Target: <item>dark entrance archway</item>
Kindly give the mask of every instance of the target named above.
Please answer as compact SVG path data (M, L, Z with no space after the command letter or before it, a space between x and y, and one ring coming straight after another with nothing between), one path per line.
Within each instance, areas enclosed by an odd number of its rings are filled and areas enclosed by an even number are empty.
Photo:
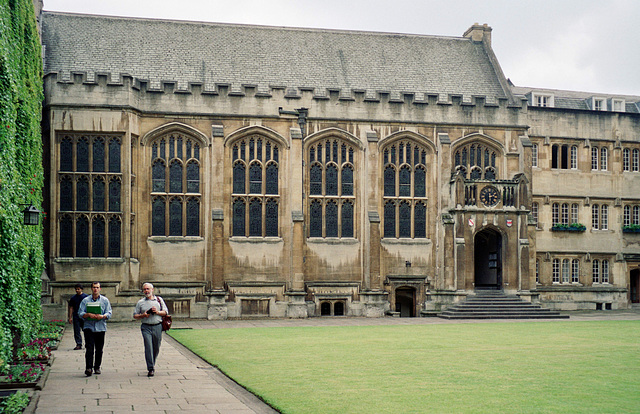
M400 317L415 317L416 299L416 289L412 287L400 287L395 290L395 300L396 312L400 312Z
M502 259L501 255L502 245L502 237L500 233L493 229L486 229L476 233L474 244L474 280L476 288L485 289L502 289Z
M635 269L630 272L630 299L632 303L640 303L640 269Z

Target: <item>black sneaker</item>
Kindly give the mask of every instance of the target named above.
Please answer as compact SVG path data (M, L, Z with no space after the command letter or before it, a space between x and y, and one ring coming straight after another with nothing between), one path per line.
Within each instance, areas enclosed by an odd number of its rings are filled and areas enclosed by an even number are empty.
M149 370L147 376L149 377L153 377L154 375L154 370Z
M99 367L95 368L94 367L94 372L96 375L100 375L101 373L101 371Z
M92 375L92 369L86 369L85 372L85 374L87 377Z
M82 350L82 345L78 344L74 349L75 350Z

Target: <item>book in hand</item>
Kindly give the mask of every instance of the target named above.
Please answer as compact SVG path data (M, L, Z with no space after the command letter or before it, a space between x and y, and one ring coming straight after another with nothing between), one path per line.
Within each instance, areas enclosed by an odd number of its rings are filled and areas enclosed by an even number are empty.
M101 306L99 302L88 302L87 305L86 311L87 313L96 314L102 314ZM89 318L87 319L97 321L98 319L93 318Z

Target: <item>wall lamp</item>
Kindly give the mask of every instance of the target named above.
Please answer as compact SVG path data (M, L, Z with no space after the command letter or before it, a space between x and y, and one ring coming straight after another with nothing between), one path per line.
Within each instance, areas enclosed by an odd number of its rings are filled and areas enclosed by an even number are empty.
M35 207L30 203L23 211L23 225L39 225L39 217L41 212ZM27 204L20 204L23 205Z

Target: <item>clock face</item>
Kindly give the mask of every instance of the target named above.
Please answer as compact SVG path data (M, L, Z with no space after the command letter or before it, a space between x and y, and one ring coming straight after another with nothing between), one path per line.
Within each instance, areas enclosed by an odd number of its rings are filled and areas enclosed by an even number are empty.
M497 189L491 186L487 186L482 189L480 193L480 200L487 206L493 206L497 205L500 199L500 195Z

